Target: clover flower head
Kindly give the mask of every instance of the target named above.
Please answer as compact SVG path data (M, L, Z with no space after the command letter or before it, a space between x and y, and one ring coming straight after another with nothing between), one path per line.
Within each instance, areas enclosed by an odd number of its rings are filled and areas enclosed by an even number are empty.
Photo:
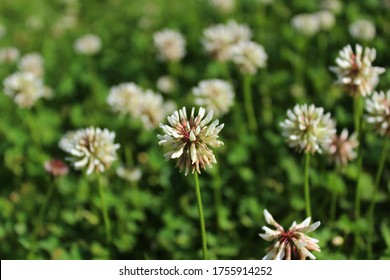
M365 120L369 123L374 125L378 134L384 136L390 137L390 89L386 93L382 91L378 92L374 92L370 98L366 99L365 106L366 113Z
M290 108L287 112L287 119L280 123L282 130L282 134L286 139L286 141L290 147L294 148L299 151L309 152L313 154L316 152L320 153L329 146L336 131L335 127L335 123L331 118L330 113L324 114L324 109L320 107L316 107L313 105L302 104L304 105L297 105L291 110Z
M265 209L264 212L265 219L268 224L273 226L277 229L273 230L266 226L263 226L264 233L259 234L260 237L267 241L272 241L273 245L267 249L267 254L262 260L304 260L308 257L313 260L317 258L310 252L313 251L321 252L320 248L318 245L319 240L309 237L305 234L313 231L319 227L320 222L318 221L310 225L311 218L309 217L302 222L298 224L294 221L288 230L286 232L283 227L275 221L271 214Z
M44 72L44 65L43 67L44 62L42 57L40 54L36 53L31 53L23 56L20 61L18 65L19 70L22 72L27 72L31 73L37 77L42 77Z
M132 182L136 182L140 180L142 176L142 171L141 169L137 167L131 168L120 165L116 170L116 172L117 176L127 181Z
M232 11L235 7L235 0L209 0L209 4L215 8L217 10L223 13L228 13Z
M343 6L340 0L322 0L321 2L321 6L322 8L333 12L334 13L338 14L342 10Z
M215 79L206 80L199 82L198 86L193 89L193 93L195 96L195 102L197 105L204 106L208 109L213 111L217 117L227 113L233 104L234 100L234 92L232 87L230 83L223 80Z
M158 58L162 61L167 61L176 62L181 60L185 56L186 50L185 51L186 42L184 36L180 32L173 30L169 29L165 29L155 33L153 37L154 44L158 52Z
M299 14L294 16L291 20L291 24L294 29L306 36L312 36L319 32L321 25L320 27L320 22L319 17L314 14L309 14L303 13L305 14Z
M68 166L61 160L59 159L53 159L45 162L44 165L45 171L55 177L58 177L63 176L67 174L69 170Z
M160 76L162 77L158 78L156 85L158 90L162 92L162 93L169 94L176 90L176 86L177 87L175 79L171 76Z
M330 30L335 24L335 17L333 13L328 10L322 10L315 13L314 14L317 18L319 22L320 29L325 30Z
M4 93L9 96L13 98L15 103L22 108L30 108L36 103L38 99L45 96L46 90L42 82L42 80L31 73L27 72L16 72L5 79L3 83L4 85Z
M349 25L349 32L353 38L367 41L371 41L375 38L376 34L376 30L375 25L371 21L364 19L358 19Z
M210 124L213 116L213 111L209 110L207 114L204 108L200 106L197 117L195 114L195 108L192 108L190 118L187 117L187 112L185 106L178 111L175 111L172 115L167 117L169 125L159 124L165 135L158 135L159 145L165 145L169 150L165 155L166 159L177 159L177 166L181 171L185 170L185 176L189 171L201 173L200 169L206 169L206 166L210 167L217 162L213 152L209 147L218 147L224 144L218 138L218 134L222 129L225 124L219 124L218 118Z
M111 132L107 129L103 129L92 127L69 132L65 134L59 143L59 147L70 155L69 159L72 163L75 169L79 170L87 167L86 175L90 175L94 172L104 172L117 159L116 150L119 149L120 145L114 143L115 133Z
M1 48L0 51L0 64L5 63L13 63L19 59L20 54L18 49L14 47L8 47L4 48Z
M74 46L75 51L80 54L89 55L93 55L99 52L101 48L102 43L100 37L94 34L87 34L81 37L80 37L75 41Z
M242 73L254 75L256 73L258 68L263 68L266 66L266 62L268 58L267 54L262 46L254 42L248 41L244 41L246 42L241 42L231 47L230 52L231 59L233 63L237 65Z
M357 134L353 133L350 137L347 129L343 129L339 137L336 133L332 139L331 143L327 149L327 152L331 161L335 162L339 166L346 166L350 161L354 160L357 156L356 149L359 145L359 142L357 138Z
M111 106L112 110L119 113L124 115L127 114L133 114L138 108L140 104L141 97L144 91L137 85L134 83L130 82L128 83L122 83L111 88L109 94L107 98L107 103Z
M331 66L329 69L337 75L337 79L336 83L342 85L352 96L357 95L365 96L370 95L378 83L380 74L384 73L385 69L381 67L376 67L372 66L372 62L375 60L376 54L376 50L372 48L367 48L363 49L362 45L356 44L355 53L350 45L348 45L339 52L339 57L335 59L337 66Z

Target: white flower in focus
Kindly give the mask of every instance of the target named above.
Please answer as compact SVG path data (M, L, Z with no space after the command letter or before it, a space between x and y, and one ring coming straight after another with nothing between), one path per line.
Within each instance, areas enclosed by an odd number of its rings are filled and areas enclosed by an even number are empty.
M13 98L16 104L20 107L25 108L29 108L33 106L36 102L39 99L45 95L45 88L43 85L42 80L32 74L28 72L17 72L7 77L4 81L4 93L9 96Z
M308 257L313 260L317 258L310 252L313 251L321 252L318 244L319 240L307 236L306 233L312 232L320 226L320 222L318 221L310 225L311 217L306 218L304 221L298 224L294 221L288 230L286 232L283 227L275 221L270 213L265 208L264 213L265 219L268 224L273 226L277 229L273 230L266 226L263 226L264 233L258 235L266 241L272 241L273 245L267 249L267 254L262 260L304 260Z
M216 159L212 151L209 147L218 147L224 144L218 139L218 134L222 129L224 125L219 123L218 119L209 124L213 117L213 113L210 109L206 116L206 110L200 106L197 116L195 118L195 108L192 108L190 118L188 119L185 106L181 110L175 111L173 115L168 116L169 125L159 124L165 135L158 135L159 145L165 145L170 152L165 153L166 159L178 159L176 167L179 167L180 171L185 170L185 176L189 171L201 173L200 169L206 169L206 166L211 167L211 165L217 163Z
M4 48L0 49L0 64L5 63L13 63L17 60L19 59L20 54L18 49L14 47L6 47L8 48Z
M158 51L158 56L160 60L165 61L176 62L181 60L185 56L186 50L185 52L186 41L181 33L174 30L169 29L165 29L155 33L153 37L154 44Z
M321 153L324 148L326 149L330 144L336 131L335 127L335 123L331 118L330 113L324 114L324 109L320 107L318 108L313 105L308 106L306 103L302 105L296 105L292 110L287 110L287 119L280 124L282 130L282 134L285 138L289 146L300 152L309 152L313 154L316 152Z
M219 11L223 13L227 13L232 12L235 6L235 0L209 0L210 5L212 6Z
M329 154L330 159L334 162L339 166L346 166L350 161L354 160L357 156L355 149L359 146L359 142L357 138L357 134L353 133L350 137L347 129L343 129L339 137L335 134L330 145L327 149L327 153Z
M390 89L385 93L382 91L378 92L374 92L370 98L366 99L365 104L366 115L365 116L365 120L369 123L374 125L379 135L390 137Z
M122 165L120 165L116 170L116 172L117 176L127 181L132 182L136 182L140 180L142 176L142 172L140 168L137 167L133 168L127 168Z
M258 68L263 68L266 66L266 62L268 57L263 47L255 42L245 41L247 42L241 42L231 47L230 52L231 59L239 68L242 73L251 74L255 74Z
M334 26L336 19L335 21L335 17L332 12L331 12L327 10L324 10L317 12L314 14L318 19L320 27L323 30L330 30Z
M177 84L176 86L176 82L174 78L170 76L161 76L157 81L157 89L163 93L169 94L176 90Z
M87 34L77 39L74 44L74 48L77 53L87 55L93 55L100 51L102 43L101 44L101 40L97 35L91 34Z
M19 70L23 72L28 72L36 76L37 77L42 77L44 73L44 63L43 59L41 55L37 53L31 53L23 56L20 61L18 65Z
M234 21L229 21L226 25L220 24L214 25L207 28L203 31L203 35L202 42L204 49L209 53L216 59L220 61L224 62L230 59L230 48L234 45L239 43L243 41L248 41L252 38L252 33L248 26L239 24Z
M349 28L349 32L353 38L368 41L370 41L374 39L376 34L376 30L375 26L371 21L363 19L359 19L350 24Z
M195 100L195 104L206 107L206 109L211 110L218 116L225 114L228 112L234 101L234 92L232 87L230 83L222 80L216 79L206 80L199 82L198 86L193 89L193 92L196 98Z
M118 85L111 88L109 94L107 98L107 102L111 107L113 111L123 114L134 114L135 111L137 111L140 104L140 100L143 93L143 90L135 84L130 82L131 83L122 83Z
M296 15L292 18L291 23L294 29L306 36L312 36L316 34L320 29L320 23L319 19L316 15L312 14L299 14L297 15Z
M116 150L119 149L120 145L114 143L115 133L111 132L107 129L103 129L92 127L81 129L66 133L64 137L60 140L59 145L60 148L71 155L69 159L72 163L75 169L79 170L87 167L86 175L90 175L94 172L104 172L117 159Z
M351 96L358 95L365 96L370 95L376 86L379 80L379 75L385 72L385 69L381 67L373 67L372 64L376 57L376 50L372 48L367 48L363 49L361 45L357 44L354 52L349 44L339 52L339 57L336 58L336 62L337 66L331 66L329 69L337 75L337 83L345 87Z

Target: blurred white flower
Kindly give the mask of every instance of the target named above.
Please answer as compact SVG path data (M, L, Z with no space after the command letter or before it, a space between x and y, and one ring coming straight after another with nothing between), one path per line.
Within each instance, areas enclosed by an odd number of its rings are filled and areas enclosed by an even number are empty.
M177 86L174 78L170 76L161 76L157 81L157 89L163 93L169 94L175 91Z
M92 127L81 129L66 133L60 141L59 144L60 148L72 156L68 158L71 162L75 169L79 170L87 167L86 175L90 175L94 172L104 172L117 159L116 150L119 149L120 145L114 143L115 133L111 132L107 129L103 129Z
M337 236L333 237L331 241L334 246L338 247L344 244L344 238L341 236Z
M235 0L209 0L210 5L220 12L224 13L228 13L234 10L235 6Z
M318 12L317 12L314 14L318 19L320 27L320 29L325 30L330 30L335 24L335 17L332 12L331 12L327 10L323 10Z
M311 217L306 218L304 221L298 224L294 221L288 230L286 232L283 227L275 221L271 214L265 209L264 214L267 224L274 226L276 230L271 229L265 225L261 228L266 232L258 235L266 241L272 241L273 245L267 249L267 254L262 260L304 260L308 257L313 260L317 258L310 252L313 251L321 252L318 244L319 240L310 237L305 234L313 231L320 226L320 222L318 221L310 225Z
M7 47L5 48L1 48L0 51L0 64L5 63L12 63L16 62L19 58L20 54L18 49L14 47Z
M101 40L97 35L91 34L87 34L77 39L74 44L74 48L77 53L87 55L93 55L100 51L102 43L101 44Z
M302 105L296 105L292 110L287 110L287 119L280 124L282 130L282 134L285 138L289 146L300 152L309 152L313 154L316 152L321 153L323 149L325 149L331 144L333 137L336 132L335 123L331 118L330 113L324 114L324 109L320 107L318 108L313 105L308 106L306 103Z
M185 175L187 175L189 171L201 173L200 169L206 169L206 165L210 167L217 162L213 153L209 147L218 147L224 144L222 141L218 140L218 134L222 129L224 125L219 123L218 119L209 124L213 117L213 113L210 109L205 117L206 111L204 108L200 107L197 115L195 118L195 108L192 108L190 117L188 120L186 109L184 106L181 110L175 111L173 115L168 116L169 125L159 124L165 135L158 135L159 145L164 145L170 150L165 155L166 159L178 159L176 166L180 168L180 171L185 170Z
M143 90L134 83L130 82L131 83L122 83L118 85L111 88L109 94L107 98L107 102L111 107L113 111L123 114L134 114L135 111L137 111L140 104L141 95L143 94Z
M338 14L342 9L342 4L340 0L322 0L321 2L321 6L324 10L325 9L332 11L334 13Z
M13 98L15 102L19 107L26 108L30 108L35 104L37 100L45 95L45 87L44 87L41 79L28 72L17 72L7 77L4 81L4 93L9 96Z
M267 5L271 4L275 1L273 0L257 0L257 2Z
M163 61L167 61L174 62L180 61L185 55L186 51L185 49L186 43L185 39L181 33L177 31L169 29L165 29L155 33L153 37L155 47L157 48L158 54L158 58Z
M38 30L42 30L43 26L44 28L44 23L42 18L36 15L31 15L26 19L25 24L27 28L34 31Z
M130 182L136 182L140 180L142 176L142 171L141 169L137 167L133 168L128 168L122 165L120 165L116 170L116 172L117 176L121 178Z
M244 41L246 42L241 42L231 47L230 52L231 59L233 63L237 65L242 73L248 74L252 74L252 75L256 73L258 68L263 68L266 66L266 62L268 58L267 54L262 46L254 42L248 41Z
M379 135L390 137L390 89L385 93L382 91L378 92L374 92L370 98L366 99L365 105L365 109L367 113L365 116L365 120L369 123L374 125Z
M385 69L381 67L373 67L371 63L375 60L376 54L376 50L372 48L367 48L363 49L362 45L357 44L354 53L351 46L349 44L339 52L339 57L336 58L336 62L337 66L331 66L330 70L337 74L337 83L345 87L350 95L360 95L365 96L370 95L376 86L379 80L379 75L385 72Z
M359 19L350 24L349 28L349 32L353 38L368 41L370 41L374 39L376 34L376 30L375 26L371 21L364 19Z
M296 15L292 18L291 23L294 29L295 29L300 33L304 34L306 36L310 36L314 35L319 32L320 28L320 22L319 17L314 14L300 14Z
M203 31L203 35L202 42L204 49L209 53L216 59L220 61L226 61L230 59L230 48L234 45L240 42L244 41L248 41L252 38L252 33L248 26L239 24L234 21L230 21L226 24L219 24L211 26L207 28Z
M68 166L61 160L57 159L51 159L53 160L49 160L44 163L44 167L45 171L55 177L58 177L63 176L67 174L69 170Z
M334 135L331 143L327 149L326 149L330 159L334 162L339 166L346 166L349 162L353 160L357 157L357 152L354 150L359 146L359 142L357 138L357 134L353 133L350 137L347 129L343 129L340 136Z
M43 59L41 55L37 53L32 53L22 56L22 57L18 65L19 70L22 72L28 72L32 74L37 77L42 77L44 73L44 63Z
M211 110L217 115L215 116L220 116L227 113L233 104L234 100L234 92L232 87L230 83L223 80L215 79L206 80L199 82L198 86L192 90L195 97L195 104L206 107L206 109Z

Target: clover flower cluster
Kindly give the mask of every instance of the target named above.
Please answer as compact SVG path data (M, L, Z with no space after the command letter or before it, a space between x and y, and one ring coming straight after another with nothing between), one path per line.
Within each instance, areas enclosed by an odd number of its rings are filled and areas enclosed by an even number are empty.
M339 136L335 134L332 139L332 141L326 151L329 156L330 160L339 166L345 166L351 161L357 158L357 154L356 149L359 145L359 143L356 132L349 136L349 133L347 129L343 129Z
M74 43L74 48L75 52L81 54L89 56L91 56L97 53L101 50L102 44L100 37L94 34L87 34L78 38Z
M18 49L14 47L7 47L5 48L1 48L0 51L0 64L7 63L13 63L19 59L20 55L20 53Z
M382 136L390 137L390 89L386 93L382 91L375 92L369 97L371 98L366 99L365 108L366 111L365 120L376 128L377 133Z
M234 10L235 6L235 0L210 0L208 1L211 6L217 10L222 13L228 13Z
M374 23L368 20L364 19L358 19L350 24L349 27L349 32L353 38L368 41L370 41L374 39L376 35L376 29Z
M323 10L313 13L306 13L295 15L291 20L291 24L294 29L306 36L312 36L316 34L321 30L330 30L334 26L335 22L335 18L332 12L328 10Z
M176 62L181 60L185 56L186 50L185 51L186 42L184 36L180 32L173 30L169 29L165 29L155 33L153 37L154 44L158 52L158 57L161 61L165 61Z

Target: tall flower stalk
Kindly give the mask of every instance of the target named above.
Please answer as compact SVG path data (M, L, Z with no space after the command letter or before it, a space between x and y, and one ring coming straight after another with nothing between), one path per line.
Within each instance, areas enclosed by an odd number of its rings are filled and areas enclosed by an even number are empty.
M207 238L205 224L203 210L201 195L200 187L199 183L198 174L199 173L195 172L194 175L195 188L197 201L199 218L202 240L202 246L203 258L205 261L208 257L207 240Z

